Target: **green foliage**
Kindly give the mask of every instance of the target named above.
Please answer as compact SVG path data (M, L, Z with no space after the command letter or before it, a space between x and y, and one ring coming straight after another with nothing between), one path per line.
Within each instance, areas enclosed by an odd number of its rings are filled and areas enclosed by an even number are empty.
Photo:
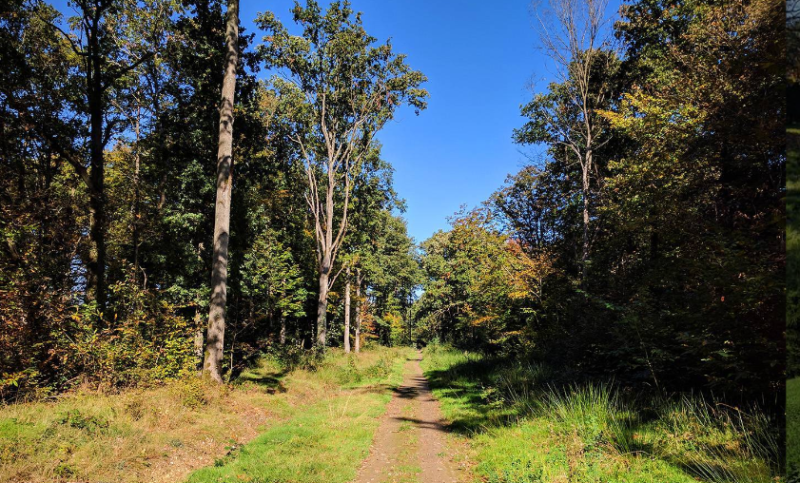
M57 420L58 424L66 425L73 428L85 431L90 434L107 429L109 426L109 422L97 416L85 416L77 408L64 414Z
M265 39L268 43L261 47L260 54L268 67L284 68L291 72L300 91L311 100L310 105L300 107L295 118L296 122L318 123L321 116L333 120L341 119L345 124L332 135L346 137L364 131L370 138L393 116L395 109L407 102L418 111L426 107L427 92L419 86L427 79L421 72L411 70L405 62L405 56L394 54L390 42L376 46L377 39L367 34L362 25L360 14L354 14L348 2L333 2L324 14L316 1L309 0L304 8L297 2L292 10L293 20L302 27L302 36L291 35L272 12L263 13L257 20L260 27L268 33ZM297 131L303 135L311 134L312 125ZM363 118L358 107L367 105L369 110ZM302 117L313 114L309 120Z
M787 312L786 317L787 333L787 376L793 377L800 373L800 322L800 279L794 275L800 272L800 232L798 228L800 221L800 160L800 130L791 127L787 132L787 155L786 210L787 214L786 233L786 249L787 259L786 263L787 279Z
M256 240L250 250L245 255L242 267L242 293L249 298L257 310L263 313L276 313L286 316L298 317L304 315L304 303L307 297L299 267L294 263L291 251L287 250L268 233L264 232Z
M535 96L521 111L527 122L513 134L516 143L546 147L542 160L511 176L480 211L458 214L449 231L439 232L423 243L424 294L414 308L423 340L438 337L468 348L525 355L530 362L544 362L575 376L602 380L613 375L622 383L642 388L723 395L732 405L762 400L774 413L780 413L784 359L782 324L785 314L782 187L784 169L781 74L783 4L775 0L761 0L737 7L724 3L643 0L625 5L614 30L625 42L623 52L575 52L565 67L565 78ZM591 54L594 63L589 80L580 76L578 67ZM578 153L592 152L592 170L587 173Z
M194 359L191 342L195 329L186 319L175 315L175 308L162 301L158 301L153 293L141 289L131 280L111 285L112 306L121 308L113 316L114 323L108 327L97 327L90 323L98 318L91 304L85 304L70 320L70 329L63 334L59 365L65 369L61 376L66 379L70 376L90 377L92 381L116 386L149 384L184 375L193 367Z
M786 441L787 481L792 482L797 481L800 477L800 379L795 378L787 380L786 393Z
M485 210L459 213L452 221L452 231L439 232L422 244L422 267L427 276L423 294L416 307L416 316L421 319L420 338L427 339L436 336L461 344L506 346L510 351L529 317L535 317L531 305L539 295L538 287L551 270L550 262L545 255L533 258L524 253L517 242L500 232L491 213Z
M369 305L368 309L373 322L373 330L379 341L387 345L408 344L413 337L412 322L409 314L421 276L414 243L407 232L407 224L400 216L394 215L387 209L366 210L357 228L362 228L363 232L353 234L350 257L352 263L366 281L365 289Z

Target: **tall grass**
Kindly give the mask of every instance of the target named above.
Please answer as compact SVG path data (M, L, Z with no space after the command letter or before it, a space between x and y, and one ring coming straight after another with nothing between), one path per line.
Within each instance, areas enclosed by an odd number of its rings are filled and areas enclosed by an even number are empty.
M542 365L492 359L475 354L439 347L426 352L425 369L432 379L435 394L442 400L445 412L457 428L466 425L470 430L464 433L477 450L478 470L487 481L501 483L536 481L595 481L613 482L702 481L717 483L762 483L780 481L780 446L773 422L755 407L745 410L695 396L668 396L633 394L611 383L555 383L557 374Z

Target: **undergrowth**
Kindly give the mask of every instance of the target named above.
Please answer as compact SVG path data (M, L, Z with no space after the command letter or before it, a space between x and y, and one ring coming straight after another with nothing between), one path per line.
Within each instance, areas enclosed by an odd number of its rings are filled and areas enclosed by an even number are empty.
M553 371L543 366L493 359L440 346L426 348L423 367L453 429L469 442L478 475L488 483L576 482L665 482L762 483L780 481L780 446L769 419L757 409L745 410L691 396L661 397L634 394L612 384L556 384Z

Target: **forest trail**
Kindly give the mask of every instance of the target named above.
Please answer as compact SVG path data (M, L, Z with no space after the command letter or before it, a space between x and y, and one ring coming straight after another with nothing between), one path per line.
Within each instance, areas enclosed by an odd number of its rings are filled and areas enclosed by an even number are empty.
M416 358L409 361L403 383L395 392L375 436L368 458L362 464L354 483L456 483L460 481L456 467L447 456L449 452L446 447L446 430L439 406L439 402L433 397L427 380L420 366L422 355L418 352Z

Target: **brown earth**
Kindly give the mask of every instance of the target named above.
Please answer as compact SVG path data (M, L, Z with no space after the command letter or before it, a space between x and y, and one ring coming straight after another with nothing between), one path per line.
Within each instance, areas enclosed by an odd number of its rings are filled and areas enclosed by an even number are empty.
M416 358L410 361L407 366L403 384L396 390L378 429L369 454L359 471L354 483L454 483L462 481L456 466L448 456L451 452L447 449L446 436L446 426L441 414L438 401L434 399L427 381L420 366L421 354L418 353Z

